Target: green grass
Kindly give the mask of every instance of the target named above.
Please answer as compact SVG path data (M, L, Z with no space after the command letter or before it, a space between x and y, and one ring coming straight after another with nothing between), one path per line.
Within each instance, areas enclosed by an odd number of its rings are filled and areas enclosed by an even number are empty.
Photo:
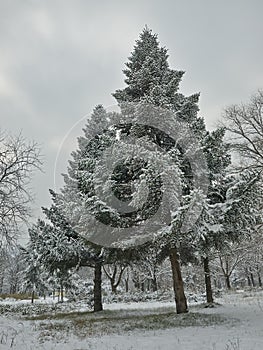
M30 321L35 330L39 332L39 340L42 342L52 339L56 342L63 342L67 339L72 336L82 339L87 339L107 335L116 334L120 335L125 334L129 334L134 331L140 331L144 332L186 327L203 327L224 324L233 325L239 321L233 319L229 319L219 314L203 312L204 306L197 306L191 309L190 313L177 315L175 311L175 306L165 306L153 309L150 306L146 309L136 309L106 310L96 313L89 311L77 311L75 307L65 309L65 305L60 304L48 305L43 304L25 305L0 305L0 313L8 315L16 315L22 322Z
M36 321L35 325L41 334L40 336L43 340L53 338L60 340L65 336L74 335L80 338L87 338L113 334L118 334L129 333L135 330L146 331L162 330L166 329L182 327L194 327L201 326L203 327L229 323L236 321L228 319L220 315L214 314L207 314L199 312L191 312L187 314L178 315L174 312L162 310L158 312L155 310L148 314L138 314L140 310L132 310L121 311L104 311L95 314L88 312L78 313L76 312L64 314L50 315L45 319L43 315L32 318Z

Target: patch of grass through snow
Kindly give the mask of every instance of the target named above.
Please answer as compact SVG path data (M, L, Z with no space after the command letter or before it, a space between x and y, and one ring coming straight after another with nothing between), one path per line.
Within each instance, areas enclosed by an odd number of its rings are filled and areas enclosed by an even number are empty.
M206 314L195 312L191 312L187 314L182 314L178 315L174 312L159 313L155 313L143 315L138 315L138 310L132 312L113 311L107 311L96 314L86 313L81 313L66 314L54 317L45 321L37 322L36 327L41 333L40 337L44 340L54 338L59 341L66 336L73 335L82 338L96 337L105 335L129 333L135 330L147 331L152 330L161 330L180 327L195 327L200 326L204 327L214 325L230 323L237 320L230 320L220 315L214 314ZM40 320L39 317L34 320Z

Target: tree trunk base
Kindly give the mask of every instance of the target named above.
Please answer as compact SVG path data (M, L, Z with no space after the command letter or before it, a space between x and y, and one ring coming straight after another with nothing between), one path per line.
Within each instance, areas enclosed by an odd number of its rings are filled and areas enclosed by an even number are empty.
M213 302L211 303L206 303L204 307L207 308L214 308L215 307L215 303Z
M96 263L95 265L94 278L94 312L98 312L103 310L102 301L102 294L101 290L102 278L102 267L100 263Z
M176 310L177 314L185 313L189 312L188 311L187 301L184 292L184 287L181 273L181 269L177 250L175 247L170 249L170 256L169 254L172 269L173 281L174 292L175 296Z

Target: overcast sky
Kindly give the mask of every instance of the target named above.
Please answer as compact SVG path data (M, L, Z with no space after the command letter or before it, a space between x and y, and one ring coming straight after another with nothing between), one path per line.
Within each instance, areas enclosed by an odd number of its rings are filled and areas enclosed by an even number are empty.
M44 157L43 174L36 174L33 184L36 195L36 207L49 205L48 188L59 189L62 183L60 173L65 170L70 153L75 147L75 140L84 124L83 116L88 115L95 106L100 103L107 107L115 104L115 100L111 97L111 93L124 86L122 70L138 36L146 24L158 34L160 43L169 49L169 60L171 68L186 71L180 90L187 95L201 91L200 112L211 130L220 118L223 108L230 104L248 100L249 96L263 85L263 0L217 0L151 1L147 0L119 1L57 1L23 0L25 1L0 0L0 101L1 129L16 133L22 132L24 136L40 143Z

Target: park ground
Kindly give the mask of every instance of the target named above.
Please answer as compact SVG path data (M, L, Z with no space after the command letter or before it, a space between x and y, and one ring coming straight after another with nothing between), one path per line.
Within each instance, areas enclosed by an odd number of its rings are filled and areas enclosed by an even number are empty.
M243 290L225 293L216 299L216 305L212 308L205 308L204 304L196 303L190 306L190 312L186 314L176 315L173 301L158 302L122 303L105 304L104 311L97 313L91 313L84 303L72 303L56 304L51 300L38 300L36 304L32 305L27 301L16 301L7 299L0 301L0 350L11 349L74 350L177 350L263 350L263 290Z

